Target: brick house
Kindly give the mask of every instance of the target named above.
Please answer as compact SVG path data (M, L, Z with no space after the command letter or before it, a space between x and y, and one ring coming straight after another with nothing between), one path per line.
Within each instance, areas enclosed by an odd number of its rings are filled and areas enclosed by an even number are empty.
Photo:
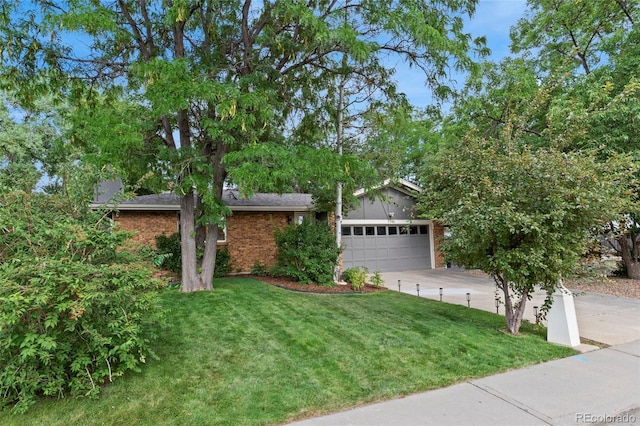
M416 195L421 189L405 180L392 184L386 181L375 196L371 197L362 190L355 193L361 203L358 207L344 216L341 229L343 246L342 270L353 266L365 266L371 271L394 271L428 269L445 267L443 254L437 249L444 234L444 227L436 221L415 218ZM306 217L327 217L324 213L316 214L311 194L256 194L249 198L241 198L237 190L228 189L223 192L223 200L233 213L226 219L226 225L219 238L218 247L228 249L234 271L249 273L257 261L270 267L276 260L276 248L274 231L293 222L297 223ZM112 220L118 223L121 229L135 232L133 239L137 242L154 246L156 236L162 234L169 235L179 231L180 203L178 197L170 193L140 196L114 204L111 200L120 187L119 182L104 182L98 189L92 208L108 206L113 209Z
M250 272L256 261L270 267L276 260L276 249L274 231L293 222L298 222L307 217L315 217L311 194L256 194L249 198L241 198L236 190L227 189L223 193L223 201L232 210L232 215L226 218L226 225L218 239L218 248L228 248L234 272ZM173 193L139 196L132 199L114 203L110 201L118 184L113 182L102 183L92 207L97 209L106 206L113 208L112 220L118 223L121 230L134 231L133 240L139 243L154 246L156 236L162 234L169 235L179 231L180 200Z

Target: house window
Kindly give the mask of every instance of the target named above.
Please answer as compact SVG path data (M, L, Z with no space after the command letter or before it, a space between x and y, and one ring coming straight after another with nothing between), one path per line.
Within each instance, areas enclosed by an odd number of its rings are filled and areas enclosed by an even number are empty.
M377 229L377 235L384 236L382 235L386 235L386 227L384 226L378 226Z
M398 228L395 226L389 226L388 229L388 234L391 235L397 235L398 233Z
M366 228L365 226L365 231L367 236L371 236L375 235L375 227L371 226L367 226Z
M362 236L363 234L363 227L359 226L354 226L353 229L353 235L358 236Z
M218 233L217 242L222 243L227 241L227 232L226 221L224 225L219 225Z
M345 226L344 225L341 229L342 235L345 236L350 236L351 234L351 227Z

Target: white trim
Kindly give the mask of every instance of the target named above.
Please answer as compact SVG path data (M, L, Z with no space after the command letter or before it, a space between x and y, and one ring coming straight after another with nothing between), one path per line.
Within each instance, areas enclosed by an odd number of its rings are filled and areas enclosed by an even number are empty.
M404 179L400 179L393 182L393 183L397 183L400 185L392 185L392 181L391 179L386 179L382 184L374 186L372 189L378 189L386 187L392 187L404 192L408 195L413 195L409 193L409 192L398 187L401 186L408 188L408 189L419 193L423 191L420 187ZM354 196L359 197L367 193L367 191L363 188L354 191Z
M369 225L432 225L433 220L425 220L397 219L399 220L391 219L386 220L382 219L370 219L366 220L358 219L343 219L342 224L347 226L360 225L364 226Z
M430 255L430 259L431 269L436 269L435 254L434 232L434 224L431 220L432 223L429 224L429 235Z

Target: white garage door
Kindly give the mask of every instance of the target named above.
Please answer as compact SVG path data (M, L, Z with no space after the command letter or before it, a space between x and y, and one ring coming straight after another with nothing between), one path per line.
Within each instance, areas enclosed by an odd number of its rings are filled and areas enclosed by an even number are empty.
M407 270L413 270L428 269L432 267L431 262L429 225L356 225L342 226L343 256L343 270L355 266L366 266L372 274L376 271L387 272Z

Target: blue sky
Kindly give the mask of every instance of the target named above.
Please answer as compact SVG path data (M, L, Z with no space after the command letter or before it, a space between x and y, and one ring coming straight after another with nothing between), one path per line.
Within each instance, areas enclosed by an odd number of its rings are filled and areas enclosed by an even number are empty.
M487 44L493 53L488 59L496 62L508 55L510 42L509 35L510 27L516 24L519 18L523 16L526 9L526 0L479 0L475 14L465 27L466 31L471 33L473 37L485 35L487 39ZM407 95L411 103L419 108L432 103L431 92L424 86L424 76L416 68L410 69L399 64L396 67L396 77L399 89ZM464 78L458 78L458 84L464 84Z

